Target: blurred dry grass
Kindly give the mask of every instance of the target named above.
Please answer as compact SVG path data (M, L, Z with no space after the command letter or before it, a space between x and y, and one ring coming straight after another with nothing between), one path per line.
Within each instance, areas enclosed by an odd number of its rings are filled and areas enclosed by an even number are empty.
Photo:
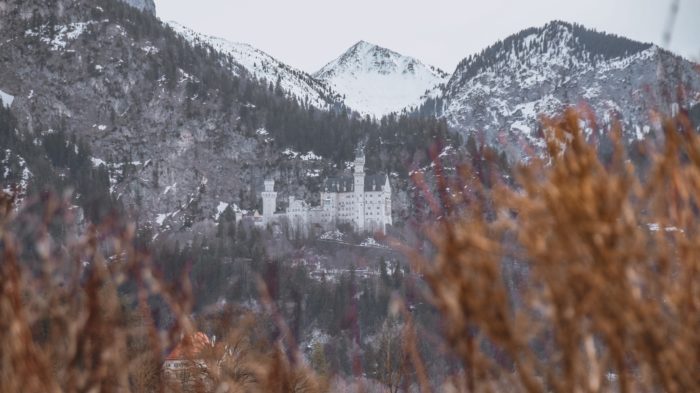
M560 118L545 120L548 152L546 159L534 161L520 170L516 188L502 184L488 190L482 186L468 167L462 167L459 180L438 179L443 188L466 190L458 195L441 193L444 221L428 232L438 251L433 261L407 249L417 268L421 268L430 286L432 299L442 314L447 338L464 371L450 386L460 392L683 392L700 391L700 220L700 139L684 113L664 123L665 146L657 153L649 153L651 167L642 180L624 153L619 125L612 128L615 151L610 162L602 162L595 147L587 143L580 125L582 118L590 124L595 121L571 109ZM504 272L522 271L525 279L513 282Z
M548 155L520 169L516 186L492 181L486 188L468 166L462 166L456 179L447 179L438 168L439 195L428 198L441 220L426 230L437 251L429 259L415 249L404 248L429 285L429 297L440 312L451 359L457 359L459 371L445 381L432 380L417 348L418 337L410 312L397 301L392 312L403 321L401 358L384 357L400 368L390 370L388 388L395 392L410 386L419 391L496 392L700 392L700 140L685 114L665 121L663 148L645 153L651 166L641 173L624 154L619 124L611 130L614 148L613 158L602 160L595 147L587 142L579 124L596 120L571 109L560 118L545 120ZM165 376L162 367L164 354L176 343L199 330L191 320L191 289L185 277L178 286L166 285L151 267L149 254L135 248L135 226L113 222L87 228L84 235L67 236L63 244L50 235L55 218L66 219L69 202L47 197L30 219L12 209L12 197L0 197L0 233L2 257L0 273L0 392L330 392L328 378L313 371L298 351L289 330L262 283L259 290L266 314L282 338L270 343L260 332L263 321L242 311L230 310L217 320L220 338L202 354L190 383L184 385ZM166 332L153 321L153 298L165 305L175 320ZM31 222L31 252L19 238L18 223ZM22 259L30 253L39 263L34 265Z
M258 322L242 311L219 320L226 325L217 343L194 359L189 384L167 377L162 368L165 353L183 338L194 334L198 329L189 318L192 304L190 288L185 278L177 287L165 284L151 267L149 254L134 248L135 227L114 222L89 228L83 236L67 237L66 244L57 244L49 233L54 219L69 221L67 201L48 197L42 204L43 211L37 214L19 213L12 209L12 197L3 196L0 208L0 246L3 254L0 271L0 392L45 393L50 392L323 392L327 382L310 371L305 364L295 360L283 346L260 338ZM166 305L175 320L165 333L155 325L151 303L154 298ZM20 222L31 223L31 250L26 250L18 237ZM21 258L29 254L37 256L39 264L34 266Z
M619 125L612 130L615 148L612 159L602 162L595 147L587 143L580 127L582 115L572 109L560 118L545 121L549 155L520 169L517 186L484 187L467 165L460 168L458 179L438 178L442 191L432 205L444 218L427 231L437 251L434 258L427 259L415 250L406 250L428 281L431 298L441 314L450 352L444 355L458 360L460 370L438 390L473 392L700 392L700 222L700 141L684 114L665 122L665 145L656 153L647 153L652 163L643 179L623 152ZM296 349L289 331L261 283L260 292L266 312L282 337L272 344L260 335L260 320L241 311L218 319L219 341L201 359L207 367L199 367L193 383L183 385L165 377L161 366L166 349L198 329L189 318L192 302L186 278L176 287L166 285L150 267L149 255L134 248L134 227L113 222L90 228L61 247L49 235L52 219L66 214L66 201L47 199L39 220L32 223L33 241L40 268L31 268L20 259L25 252L16 236L16 221L23 219L11 206L11 198L3 196L0 222L3 257L0 274L0 392L330 392L328 378L313 372ZM393 313L403 319L401 380L423 392L436 391L440 381L431 380L421 359L410 313L397 302ZM176 320L165 334L155 325L149 300L155 297L168 307ZM136 299L130 307L120 287L130 284ZM522 272L519 280L511 280L512 271Z

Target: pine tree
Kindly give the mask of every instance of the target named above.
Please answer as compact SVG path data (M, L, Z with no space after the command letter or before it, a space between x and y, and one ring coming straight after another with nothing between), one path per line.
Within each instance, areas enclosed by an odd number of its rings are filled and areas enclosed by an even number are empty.
M388 273L388 267L385 258L382 256L380 259L379 265L380 271L380 277L383 284L388 288L391 284L391 280Z

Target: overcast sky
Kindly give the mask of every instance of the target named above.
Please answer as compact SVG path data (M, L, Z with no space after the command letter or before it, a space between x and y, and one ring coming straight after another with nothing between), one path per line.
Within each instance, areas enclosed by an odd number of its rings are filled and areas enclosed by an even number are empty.
M312 72L334 59L359 40L372 42L452 72L460 60L515 32L556 19L580 23L590 27L647 42L661 43L670 8L670 0L430 0L262 0L156 0L158 16L165 21L174 20L203 33L250 44L293 66ZM696 60L700 59L700 0L681 0L671 47L673 51Z

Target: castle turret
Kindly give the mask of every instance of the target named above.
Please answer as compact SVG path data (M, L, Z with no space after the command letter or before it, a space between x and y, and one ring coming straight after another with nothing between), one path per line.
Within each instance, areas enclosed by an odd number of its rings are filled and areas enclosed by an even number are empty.
M357 227L357 231L361 232L365 230L365 197L364 193L365 187L365 174L364 170L365 160L364 152L358 149L354 165L354 179L355 219Z
M385 204L384 211L385 215L384 219L383 232L386 233L386 225L393 225L392 212L392 196L391 185L390 180L388 174L385 179L385 184L383 188L384 194L384 200Z
M274 190L274 186L275 182L273 179L269 179L264 182L265 189L262 193L263 205L263 217L266 221L273 217L273 216L276 211L277 194Z

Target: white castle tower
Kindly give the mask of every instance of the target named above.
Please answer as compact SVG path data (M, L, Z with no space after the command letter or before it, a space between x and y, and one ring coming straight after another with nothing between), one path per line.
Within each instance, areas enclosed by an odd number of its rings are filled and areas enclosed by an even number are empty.
M274 190L275 181L273 179L269 179L264 182L265 191L261 194L263 201L263 218L266 223L269 222L274 215L276 210L277 194Z
M392 214L392 195L390 179L386 174L365 175L365 156L363 151L358 149L354 163L354 170L352 175L343 175L326 179L322 185L320 198L321 204L317 206L309 206L302 200L296 199L295 195L288 195L289 203L284 213L277 213L277 193L274 189L275 184L274 180L264 180L265 188L261 195L263 202L262 216L258 216L254 218L256 225L262 227L276 223L281 224L288 223L290 230L299 234L308 234L312 228L327 231L337 229L337 224L351 224L358 233L369 232L386 232L388 226L393 225Z
M361 232L365 230L365 174L364 168L365 162L365 157L362 149L357 149L354 167L354 197L355 215L356 215L355 219L357 226L357 231Z

